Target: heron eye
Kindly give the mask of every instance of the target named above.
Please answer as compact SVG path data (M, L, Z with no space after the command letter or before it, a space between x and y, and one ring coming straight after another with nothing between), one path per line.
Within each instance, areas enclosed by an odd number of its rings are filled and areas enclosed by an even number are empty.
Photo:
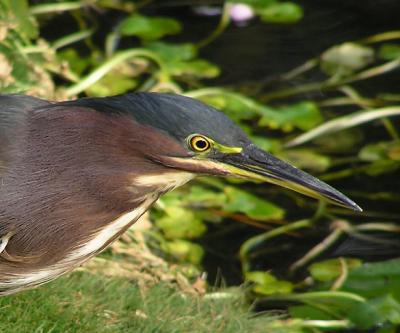
M210 141L206 138L202 136L198 135L194 135L196 136L191 137L189 141L189 142L191 149L197 152L204 152L210 149L211 145Z

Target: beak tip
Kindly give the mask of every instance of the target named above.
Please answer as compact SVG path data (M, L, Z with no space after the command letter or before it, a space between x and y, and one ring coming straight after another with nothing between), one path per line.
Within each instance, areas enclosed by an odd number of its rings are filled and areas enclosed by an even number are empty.
M346 207L351 209L352 210L356 212L360 212L359 213L363 212L363 209L353 201L347 198L349 200L345 200L347 201L345 204Z
M354 203L354 206L352 207L354 211L362 213L360 212L363 212L363 209L361 207Z

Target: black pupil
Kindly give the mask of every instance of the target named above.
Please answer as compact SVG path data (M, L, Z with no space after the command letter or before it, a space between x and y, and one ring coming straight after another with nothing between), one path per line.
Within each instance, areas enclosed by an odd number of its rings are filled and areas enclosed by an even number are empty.
M205 140L201 139L197 140L195 144L197 148L201 150L206 148L207 146L207 142Z

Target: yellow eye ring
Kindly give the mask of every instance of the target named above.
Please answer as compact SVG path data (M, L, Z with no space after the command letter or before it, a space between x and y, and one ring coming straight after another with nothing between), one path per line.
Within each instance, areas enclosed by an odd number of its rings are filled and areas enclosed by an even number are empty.
M196 152L204 152L210 149L211 147L211 142L205 137L201 135L194 135L190 137L188 141L191 149Z

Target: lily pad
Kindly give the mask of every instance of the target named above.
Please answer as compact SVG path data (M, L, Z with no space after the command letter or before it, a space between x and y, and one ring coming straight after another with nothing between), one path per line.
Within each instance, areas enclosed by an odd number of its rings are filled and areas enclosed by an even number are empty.
M257 220L262 220L279 219L283 218L284 214L284 210L272 203L268 201L261 199L256 196L244 191L238 189L233 187L226 187L224 191L228 201L224 204L223 209L228 212L235 213L241 213L245 214L251 218Z
M259 126L267 126L271 128L281 128L285 131L292 131L295 127L305 131L310 129L322 122L323 118L317 105L312 102L306 101L279 108L278 110L273 110L264 107L260 108L260 113L263 115L259 121Z
M279 280L274 276L268 272L256 271L252 271L245 274L245 280L254 283L254 286L252 287L253 291L259 294L265 295L282 294L286 294L291 293L294 288L293 284L289 281Z
M355 43L348 42L337 46L330 48L321 55L321 68L326 74L333 75L345 76L362 69L372 62L374 59L374 49Z
M123 20L120 27L120 33L125 36L136 36L145 40L155 40L160 38L166 35L175 34L179 33L182 29L180 22L171 18L163 17L150 17L144 16L136 13Z
M176 259L181 262L188 262L196 265L200 264L201 261L204 255L204 250L200 245L184 240L178 239L171 241L167 242L162 245L163 250L171 255Z
M207 229L206 226L201 219L200 220L192 210L187 209L177 206L168 206L165 211L166 211L166 215L156 220L156 224L163 232L168 239L183 238L190 239L198 237L205 233Z

